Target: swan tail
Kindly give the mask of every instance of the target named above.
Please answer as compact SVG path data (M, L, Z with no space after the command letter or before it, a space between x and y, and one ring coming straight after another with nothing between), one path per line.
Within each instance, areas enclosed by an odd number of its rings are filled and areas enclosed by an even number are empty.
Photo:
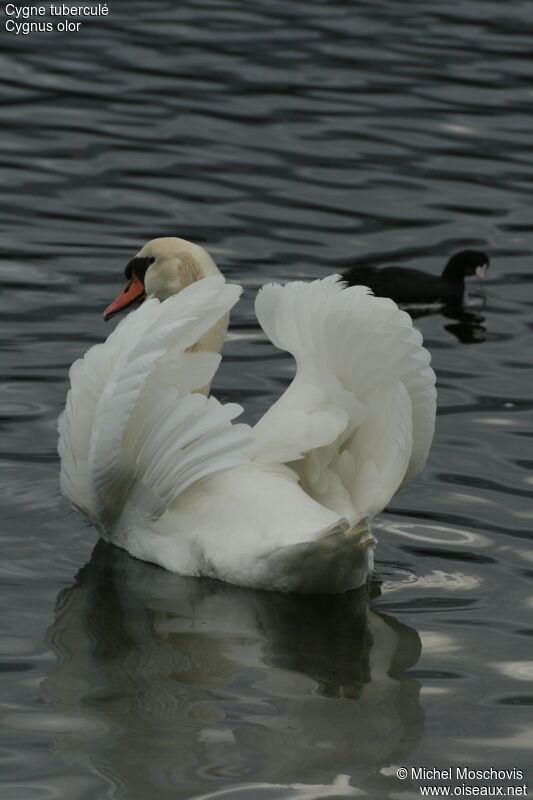
M257 441L253 454L256 459L289 462L298 471L302 485L314 499L346 516L361 514L375 515L387 504L397 489L414 478L424 466L433 435L436 403L435 377L420 333L413 328L411 318L390 299L374 297L365 286L346 287L338 275L309 283L295 282L282 287L272 284L262 288L256 299L256 313L265 332L276 346L291 353L296 360L296 375L287 390L255 426L254 435Z
M369 516L364 516L350 524L344 521L332 526L311 541L294 544L275 550L263 559L254 586L261 587L261 571L265 574L265 587L279 591L318 594L337 594L357 588L363 584L373 569L373 553L375 541L371 531Z
M125 317L104 343L91 348L70 370L71 386L64 411L59 420L59 451L61 462L61 487L64 494L103 529L113 525L132 505L142 507L152 518L161 515L180 492L196 480L214 471L246 461L245 448L250 439L247 425L232 425L232 421L242 410L239 406L222 404L195 392L210 383L220 361L220 354L186 352L237 302L241 287L226 284L222 276L214 276L194 283L161 303L153 297Z

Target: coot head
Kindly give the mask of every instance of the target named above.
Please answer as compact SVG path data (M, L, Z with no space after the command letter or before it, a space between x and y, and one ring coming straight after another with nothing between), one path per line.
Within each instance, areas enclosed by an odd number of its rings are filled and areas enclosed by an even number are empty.
M487 254L481 251L473 250L463 250L453 255L447 263L442 274L443 279L461 281L466 277L474 275L482 279L490 264L490 260Z

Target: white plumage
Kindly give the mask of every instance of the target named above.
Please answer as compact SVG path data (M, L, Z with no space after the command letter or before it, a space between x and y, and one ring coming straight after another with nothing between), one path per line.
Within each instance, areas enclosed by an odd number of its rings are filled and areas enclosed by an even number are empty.
M241 288L227 284L210 266L209 277L200 277L162 302L152 296L122 321L104 343L93 347L70 368L71 388L59 423L62 491L97 526L102 536L136 556L182 574L207 576L250 587L287 591L341 592L363 583L372 567L373 539L369 522L389 502L395 491L418 474L425 463L433 434L435 414L435 379L420 334L413 329L410 317L389 300L372 296L364 287L344 288L337 275L315 282L265 286L256 297L256 313L263 328L275 346L293 353L297 373L288 389L253 428L232 421L243 409L200 393L209 384L221 358L218 354L198 351L198 342L206 341L238 299ZM186 249L182 240L156 240L149 245L157 255L158 242L164 242L164 259L171 241ZM148 291L150 267L145 282Z

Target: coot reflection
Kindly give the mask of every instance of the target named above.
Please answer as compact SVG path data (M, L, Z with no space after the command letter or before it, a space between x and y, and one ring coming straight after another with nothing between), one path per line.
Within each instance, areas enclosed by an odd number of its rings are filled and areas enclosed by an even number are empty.
M449 306L444 306L437 311L446 319L451 320L451 322L445 324L444 329L453 335L464 344L477 344L486 341L488 336L484 316L478 312L469 310L462 306L457 307ZM436 309L418 309L408 308L408 312L413 320L436 313Z
M381 787L390 780L379 773L382 766L407 755L422 736L423 724L418 681L404 673L419 657L421 643L416 632L391 617L368 610L366 588L341 596L295 596L241 589L206 579L183 578L132 558L112 546L99 541L88 564L80 572L72 586L59 593L55 619L46 636L58 662L42 686L43 697L71 722L56 738L55 745L65 760L82 764L108 781L117 795L125 789L128 797L185 796L245 784L276 786L334 784L341 775L349 775L352 786Z

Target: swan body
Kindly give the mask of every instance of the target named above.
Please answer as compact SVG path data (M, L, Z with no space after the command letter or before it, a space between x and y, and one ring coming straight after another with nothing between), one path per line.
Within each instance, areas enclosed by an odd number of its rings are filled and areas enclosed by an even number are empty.
M337 275L309 283L263 286L256 299L256 314L274 345L293 354L297 365L293 382L253 428L232 421L243 411L239 405L220 403L205 393L221 359L217 350L228 313L240 296L240 287L225 282L211 260L198 260L198 248L180 240L155 240L135 258L128 285L138 279L149 298L121 321L105 342L89 349L70 369L71 387L58 425L62 491L96 526L102 537L140 558L184 575L207 576L243 586L283 591L342 592L363 584L373 564L372 518L384 508L396 491L421 472L433 437L435 413L435 378L419 332L391 300L373 297L365 287L346 288ZM181 253L172 267L182 277L181 258L194 263L193 278L168 294L170 272L162 279L170 252ZM131 305L131 294L112 303Z

